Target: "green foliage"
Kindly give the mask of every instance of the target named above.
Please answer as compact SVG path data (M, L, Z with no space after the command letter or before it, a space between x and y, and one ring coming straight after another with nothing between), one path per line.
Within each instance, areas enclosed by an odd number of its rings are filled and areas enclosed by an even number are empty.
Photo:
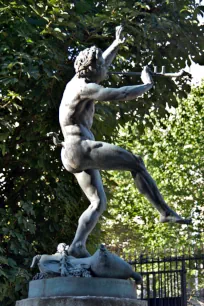
M193 89L191 93L187 99L179 100L179 105L177 109L173 108L169 109L169 115L159 120L157 115L153 109L144 119L152 122L153 128L146 127L141 137L137 129L138 124L136 121L133 126L127 123L125 127L119 129L117 144L143 157L145 163L149 172L152 174L158 185L160 190L168 204L181 215L185 218L192 217L192 225L164 224L158 223L158 213L144 197L136 190L129 173L113 172L108 177L109 185L115 183L109 207L110 220L108 217L104 227L105 235L110 244L115 245L119 248L123 246L127 251L134 250L136 246L140 250L145 247L152 251L159 247L164 248L177 247L185 248L190 245L194 244L198 247L202 240L203 216L202 212L203 202L202 190L203 188L203 161L202 157L203 153L203 121L204 83L202 87Z
M53 253L58 243L64 241L68 243L72 240L80 213L88 203L81 198L81 193L72 175L62 170L59 149L54 149L46 134L51 131L59 132L58 115L58 108L65 85L74 75L73 62L79 50L94 44L104 49L111 43L114 35L114 27L123 22L127 34L127 42L122 48L113 68L120 71L124 68L130 70L137 69L151 61L160 67L165 64L168 70L176 71L185 66L185 61L190 54L199 58L199 51L202 46L202 28L198 28L196 17L200 10L193 1L181 1L174 3L167 1L104 1L82 0L76 1L40 0L16 0L12 1L0 0L1 38L0 51L1 55L0 62L1 67L0 80L1 109L0 122L0 169L0 185L1 189L0 206L0 235L1 239L0 256L0 302L3 306L13 305L14 301L26 295L26 285L31 275L29 267L32 256L38 253ZM143 124L143 118L153 104L161 117L165 112L165 104L176 105L174 92L183 93L171 80L160 80L147 103L145 103L146 98L141 98L135 108L135 102L102 105L97 104L97 112L94 131L98 139L109 139L116 125L124 125L136 113L139 129ZM114 86L134 84L140 80L113 76L105 85ZM93 249L96 240L93 234L90 247Z

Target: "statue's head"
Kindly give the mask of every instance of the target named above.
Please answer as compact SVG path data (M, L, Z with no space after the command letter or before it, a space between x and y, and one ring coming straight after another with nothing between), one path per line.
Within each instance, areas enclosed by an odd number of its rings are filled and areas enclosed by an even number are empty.
M105 79L106 77L107 71L105 67L105 62L102 56L102 50L96 47L97 46L93 46L91 47L86 49L80 52L75 61L74 66L76 73L79 78L84 78L89 82L97 82L97 83Z

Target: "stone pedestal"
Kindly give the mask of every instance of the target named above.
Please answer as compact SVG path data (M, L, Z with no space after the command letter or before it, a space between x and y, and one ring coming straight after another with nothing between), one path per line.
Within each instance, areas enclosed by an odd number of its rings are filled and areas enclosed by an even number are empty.
M16 306L145 306L148 304L144 301L138 301L136 297L136 292L135 283L130 280L115 279L107 278L99 278L95 277L91 278L63 277L54 278L31 281L29 284L29 288L28 299L21 300L16 302Z
M69 296L71 297L61 297L39 298L30 298L19 301L16 302L16 306L147 306L147 302L145 301L141 301L134 299L122 298L100 297L87 297L89 296L81 297L73 297Z
M29 290L28 297L33 298L65 296L78 296L76 297L84 296L115 297L119 298L123 298L136 299L136 293L135 284L131 280L127 280L106 278L99 278L95 277L91 278L64 277L63 277L55 277L57 278L44 279L31 281L29 284Z

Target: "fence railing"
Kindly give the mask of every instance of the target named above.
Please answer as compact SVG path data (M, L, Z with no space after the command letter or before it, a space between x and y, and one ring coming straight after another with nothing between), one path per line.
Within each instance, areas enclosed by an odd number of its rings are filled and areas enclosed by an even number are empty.
M136 253L133 255L123 256L125 260L129 262L133 266L135 271L140 272L143 278L143 282L142 285L138 286L137 291L138 299L147 300L149 306L185 306L190 303L191 298L199 299L201 303L204 302L204 256L203 247L200 248L189 248L186 252L186 249L181 251L171 249L158 253L152 253L144 252L140 254Z

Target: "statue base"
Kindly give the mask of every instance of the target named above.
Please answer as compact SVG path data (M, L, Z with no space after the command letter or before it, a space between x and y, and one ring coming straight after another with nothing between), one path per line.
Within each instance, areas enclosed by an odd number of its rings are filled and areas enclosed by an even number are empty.
M136 299L136 292L135 283L130 280L117 279L109 278L102 278L92 277L88 278L70 277L53 277L55 278L42 279L38 280L30 281L29 285L29 289L28 298L39 298L63 296L75 296L79 297L81 296L110 297Z
M105 297L98 297L90 296L92 297L87 296L81 297L63 296L65 297L59 297L37 298L30 298L19 301L16 302L16 306L70 306L122 306L147 306L147 301L141 301L134 299L123 298Z
M87 306L147 306L147 302L137 300L135 283L130 280L107 278L101 278L93 277L89 278L67 277L56 277L52 278L31 281L29 284L29 290L28 299L21 300L16 302L16 306Z

